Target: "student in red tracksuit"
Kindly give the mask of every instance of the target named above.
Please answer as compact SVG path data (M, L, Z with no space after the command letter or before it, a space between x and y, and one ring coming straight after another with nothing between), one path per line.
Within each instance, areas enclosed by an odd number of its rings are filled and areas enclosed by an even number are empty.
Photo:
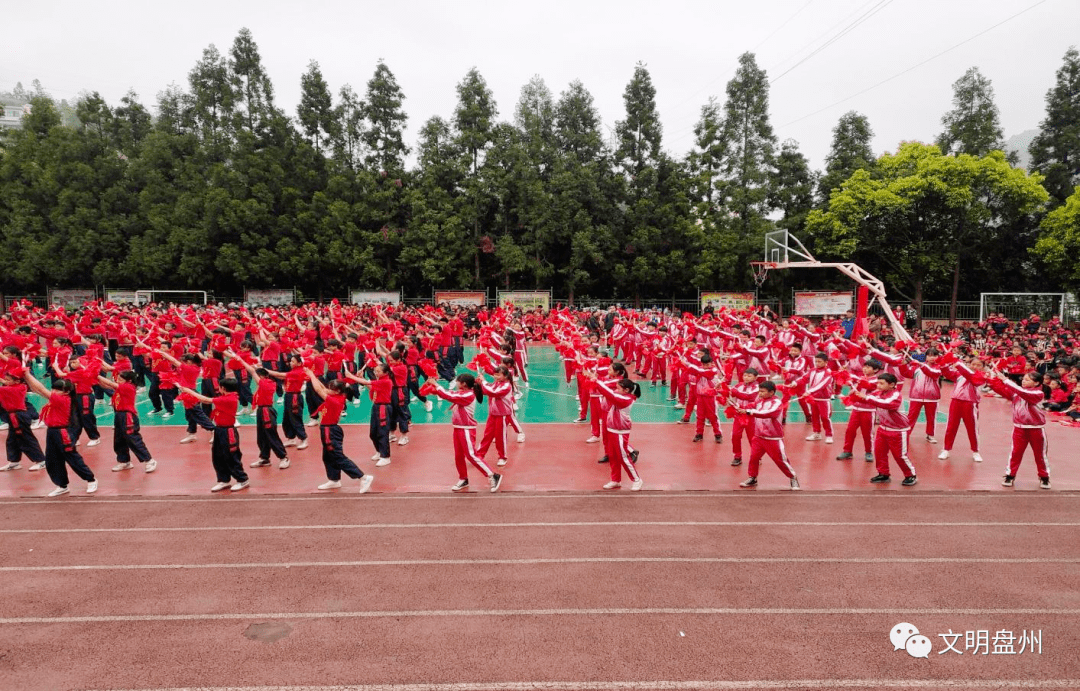
M945 370L948 377L956 382L951 396L943 450L937 458L944 460L948 459L954 443L961 422L963 422L968 436L974 462L981 462L982 458L979 452L979 407L980 397L979 388L986 383L985 364L978 357L972 357L965 363L958 363Z
M624 469L632 482L631 491L639 491L643 486L643 481L636 470L629 442L629 437L632 426L630 411L635 400L640 397L640 386L627 378L616 381L606 381L596 380L596 386L601 396L605 417L605 422L603 427L604 443L611 470L610 481L603 486L604 489L617 489L621 487L621 474Z
M212 462L218 482L211 488L211 492L218 492L227 488L234 492L246 489L249 485L249 479L243 467L239 433L236 427L236 416L239 405L239 385L236 379L229 377L221 382L222 395L212 398L201 395L190 389L180 389L201 402L212 404L211 418L215 426L212 447Z
M936 426L936 412L941 397L940 382L942 371L936 364L940 357L940 352L935 348L929 348L926 353L926 362L913 361L903 367L903 374L911 380L908 415L910 427L914 430L921 410L926 409L926 442L937 443L934 437Z
M271 375L271 371L263 367L256 368L246 361L242 363L256 386L253 394L252 403L256 411L256 440L259 453L258 459L250 464L252 468L269 466L271 452L279 459L278 469L287 469L290 465L290 460L278 433L277 412L273 405L278 383Z
M284 383L284 404L282 422L282 430L286 438L284 446L296 446L297 450L302 450L308 448L308 439L303 419L305 400L303 394L303 388L307 381L307 376L302 357L296 353L288 358L289 371L284 373L270 372L271 377L283 379Z
M696 379L696 429L693 442L702 441L706 423L710 424L713 430L716 443L722 443L723 437L717 414L714 379L719 375L710 355L707 353L702 355L700 365L689 362L683 363ZM689 422L688 416L684 416L680 421L684 423Z
M883 369L883 364L875 359L864 360L861 369L862 375L851 379L851 395L845 402L851 401L849 419L845 432L842 452L837 456L835 460L849 460L853 458L853 450L857 435L862 434L866 462L874 462L873 448L871 439L875 408L862 399L854 396L854 392L859 391L869 393L877 390L877 377Z
M133 465L130 460L132 453L142 463L146 473L155 472L158 462L153 459L145 444L140 431L140 423L135 406L137 376L133 371L128 370L119 374L115 382L104 377L99 377L99 386L114 391L112 398L112 405L114 409L114 433L113 448L118 463L111 470L117 472L132 469Z
M488 416L483 436L477 454L482 459L486 458L486 454L494 441L498 457L497 465L501 467L507 464L506 428L513 413L513 393L514 389L512 375L508 367L500 365L490 369L494 381L490 384L478 373L476 382L480 384L482 390L488 401Z
M882 373L877 376L877 390L872 393L856 390L853 395L875 408L878 426L876 431L874 443L874 452L878 474L871 478L870 483L885 483L890 481L889 464L889 456L891 452L897 464L904 473L903 485L911 486L917 483L916 469L908 457L908 441L910 426L907 416L899 411L902 404L902 395L897 386L897 377L889 373Z
M798 343L791 343L788 347L788 355L781 361L784 383L787 387L800 387L799 383L810 367L809 360L802 354L802 345ZM796 396L807 424L812 424L812 413L809 403L800 396ZM792 393L784 393L782 397L782 405L783 411L782 422L786 424L788 411Z
M51 392L26 370L24 378L30 390L48 399L48 404L41 410L41 418L47 427L45 455L46 469L56 488L49 493L50 498L69 493L67 465L82 479L87 482L87 493L95 493L98 487L96 478L76 449L69 427L74 386L66 380L57 378L53 382Z
M805 374L800 381L806 388L802 396L810 406L811 410L812 434L807 437L806 441L817 441L822 439L822 432L824 432L825 443L833 443L833 429L831 421L831 399L833 395L833 379L832 370L828 367L829 357L825 352L818 352L814 359L814 367Z
M733 458L731 462L731 466L739 466L742 462L742 438L745 434L748 447L752 448L755 423L754 418L748 413L739 411L754 407L754 402L759 398L758 372L753 368L748 368L743 374L741 383L731 389L730 396L732 406L737 410L733 421L732 442Z
M320 490L336 489L341 487L340 477L342 473L360 481L358 493L366 493L370 488L374 475L363 473L352 460L345 455L343 450L344 434L339 422L346 405L347 398L351 393L345 381L341 379L335 379L325 386L312 371L308 370L309 385L313 386L323 402L315 412L320 422L320 437L323 449L322 458L328 481L318 486Z
M751 453L748 465L748 479L740 483L740 487L752 487L758 485L759 462L767 453L785 476L789 478L791 490L800 490L798 479L786 455L784 444L784 427L782 423L782 401L775 394L775 384L769 380L758 384L758 399L752 404L737 408L737 412L751 416L754 422L754 431L751 443Z
M1041 388L1043 376L1036 372L1029 372L1023 375L1020 385L1016 385L1006 374L995 370L996 377L987 382L994 391L1012 402L1013 434L1011 452L1007 472L1001 485L1009 487L1013 485L1026 448L1030 444L1034 456L1041 489L1051 489L1048 464L1048 447L1044 429L1046 420L1044 411L1039 406L1045 396Z
M453 404L451 413L456 467L459 475L459 481L451 488L455 493L467 490L469 486L468 473L468 463L472 463L489 481L490 491L495 493L501 485L502 475L492 471L476 453L476 430L475 409L476 403L483 401L483 390L472 374L464 373L457 376L453 381L454 390L445 390L434 382L430 382L435 388L434 394Z

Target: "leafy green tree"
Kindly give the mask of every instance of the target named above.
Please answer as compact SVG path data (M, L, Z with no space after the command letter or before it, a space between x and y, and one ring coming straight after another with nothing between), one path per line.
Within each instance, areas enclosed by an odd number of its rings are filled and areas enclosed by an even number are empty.
M643 63L639 62L635 67L634 74L624 91L623 98L626 109L626 119L617 122L615 130L618 143L615 158L631 177L642 172L646 166L654 165L661 151L662 128L656 108L656 90L652 83L650 74Z
M1046 95L1046 117L1040 125L1040 131L1029 147L1032 158L1032 169L1045 177L1044 185L1058 204L1063 203L1073 192L1076 185L1080 183L1080 97L1080 54L1074 46L1065 53L1063 66L1057 72L1055 85Z
M318 154L332 142L336 134L336 124L333 114L332 97L317 61L311 60L305 73L301 78L301 99L297 108L298 118L304 133Z
M942 117L943 131L935 141L944 154L968 154L974 156L983 156L994 150L1005 150L998 109L994 101L994 94L990 80L982 75L976 67L972 67L958 80L953 84L953 108Z
M1080 186L1064 203L1045 216L1041 224L1042 234L1031 252L1044 266L1052 279L1058 281L1064 286L1073 291L1080 290Z
M203 53L202 58L189 73L190 98L188 104L192 123L204 142L209 160L218 161L226 159L232 140L235 111L238 97L234 76L228 60L211 44Z
M138 96L133 90L129 90L125 96L121 98L121 105L113 109L112 130L112 140L117 148L129 158L137 157L142 143L152 130L152 118L149 112L138 100Z
M362 150L365 132L364 125L365 104L356 94L350 85L346 83L339 92L339 101L334 110L334 116L337 122L334 129L336 136L333 143L334 158L348 169L355 171L362 162Z
M833 138L829 153L826 158L825 171L820 180L818 193L822 206L827 206L831 194L839 188L857 170L865 169L872 170L876 162L871 145L873 133L866 116L851 110L841 117L837 125L833 130Z
M719 106L715 97L711 97L702 108L700 119L694 126L695 146L688 155L688 164L693 180L692 194L699 207L697 212L699 219L715 213L714 204L717 192L716 188L722 164L726 157L725 149L727 142L723 135L723 121Z
M273 85L263 66L260 53L250 30L246 28L241 28L230 51L234 78L236 83L237 102L244 107L236 113L240 121L237 126L260 136L264 135L269 120L275 114Z
M470 219L473 230L473 259L474 266L473 285L479 287L482 281L481 268L481 256L487 243L483 242L481 228L488 201L479 173L483 160L483 156L492 143L497 109L492 91L474 66L457 86L459 100L454 116L458 148L466 157L469 167L469 173L465 182L465 192L460 211L465 217Z
M385 171L397 179L404 170L404 160L410 151L403 141L403 133L408 118L402 107L404 94L391 70L380 59L373 76L368 82L363 111L368 122L361 136L368 150L366 162L369 169Z
M814 206L814 187L815 180L805 156L799 151L797 142L790 139L783 142L775 161L775 168L771 175L770 194L769 204L784 214L776 225L799 235L804 227L807 216Z

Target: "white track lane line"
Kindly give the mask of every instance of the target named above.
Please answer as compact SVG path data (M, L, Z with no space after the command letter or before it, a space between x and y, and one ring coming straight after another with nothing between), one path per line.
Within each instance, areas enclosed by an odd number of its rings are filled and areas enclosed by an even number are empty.
M843 689L860 688L885 689L1080 689L1080 679L997 679L993 680L945 679L804 679L800 680L772 680L750 681L716 680L706 681L555 681L412 684L374 684L323 686L202 687L191 687L164 689L121 689L112 691L713 691L726 691L772 689Z

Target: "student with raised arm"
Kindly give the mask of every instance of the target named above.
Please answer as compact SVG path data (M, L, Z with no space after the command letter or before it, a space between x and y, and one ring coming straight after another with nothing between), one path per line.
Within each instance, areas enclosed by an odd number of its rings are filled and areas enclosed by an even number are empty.
M753 436L750 443L751 451L748 466L748 479L739 484L742 488L757 486L761 459L767 454L789 480L791 490L800 490L799 481L786 455L784 444L784 434L782 400L775 395L776 387L770 380L758 383L758 397L755 401L740 403L735 412L751 416L754 424Z
M6 445L7 465L0 467L0 471L11 471L20 469L22 456L25 455L31 463L29 470L39 470L45 467L45 457L38 441L32 430L33 419L27 405L27 388L23 380L24 372L20 361L9 359L6 352L1 352L0 357L0 394L0 406L3 410L3 421L9 424Z
M629 443L629 437L632 427L630 412L632 405L641 394L640 386L627 377L617 381L598 380L594 371L587 375L594 379L596 388L601 396L604 413L604 423L603 430L605 451L610 463L610 481L602 487L606 490L621 488L621 477L623 469L632 481L631 491L640 491L644 482L636 470Z
M451 384L452 389L444 389L431 379L428 383L434 388L434 394L452 404L452 412L453 441L455 456L455 463L459 476L458 482L450 488L453 492L465 491L469 488L468 463L472 464L488 479L491 492L497 492L503 479L501 474L494 473L486 463L476 455L476 428L475 411L476 403L483 401L483 390L472 374L464 373L455 377Z
M940 382L942 371L937 362L941 354L937 348L929 348L926 352L926 361L909 360L902 368L903 374L911 380L908 416L912 432L915 427L921 410L925 410L926 426L926 441L932 444L936 443L935 434L937 409L941 397Z
M849 460L853 458L853 450L856 439L861 431L866 462L873 462L872 432L875 409L864 400L853 396L844 400L851 402L851 409L848 423L845 433L842 452L837 456L835 460ZM874 359L868 359L862 363L862 376L853 378L851 382L852 393L858 389L868 393L877 390L877 376L883 368L883 364Z
M477 454L483 460L494 441L498 455L497 466L505 466L507 462L507 453L506 428L513 413L513 377L508 367L500 365L490 369L493 381L489 384L478 371L476 380L488 400L488 416L483 436Z
M376 467L383 467L391 463L390 450L390 430L392 410L393 381L390 376L390 368L385 364L378 364L374 369L375 379L370 380L348 373L344 374L347 379L367 388L372 403L369 432L369 436L376 451L371 460L376 461Z
M908 457L908 442L910 423L907 416L900 411L902 396L897 386L897 377L888 372L877 375L876 392L856 390L852 394L875 409L877 420L877 428L874 441L874 454L878 473L869 482L877 484L890 482L889 461L890 452L905 476L902 485L911 486L917 483L916 469Z
M131 457L132 453L143 466L146 473L153 473L157 467L157 461L153 459L145 444L140 431L140 422L135 405L137 375L131 369L118 373L116 382L99 375L98 385L114 392L111 401L114 411L114 433L113 448L117 463L112 469L113 473L132 469Z
M212 446L212 462L218 482L211 488L211 492L218 492L228 488L232 491L239 491L249 487L249 479L243 467L239 433L235 425L239 401L238 392L239 386L237 380L230 377L221 381L222 395L212 398L204 396L186 387L182 391L192 396L198 401L212 405L211 417L215 425ZM235 480L230 485L230 479Z
M256 412L256 438L260 457L249 465L253 468L269 466L271 452L279 459L278 469L287 469L291 464L278 433L277 412L273 405L278 384L276 380L270 376L270 371L263 367L256 368L248 362L243 361L243 366L248 372L256 386L252 399ZM226 354L232 357L231 351Z
M45 459L46 469L55 487L47 496L54 497L69 493L67 466L71 466L72 470L82 479L87 482L87 493L97 492L98 484L96 478L77 450L69 428L71 415L73 386L66 380L58 378L54 380L51 392L27 370L23 376L30 390L47 399L48 403L40 412L47 428L46 437Z
M181 403L184 409L185 419L187 423L186 436L180 439L180 443L191 443L196 441L196 433L199 427L212 433L214 426L206 412L196 398L182 392L177 398ZM186 353L179 360L164 349L157 349L157 355L171 363L178 370L178 383L181 388L195 389L202 371L202 359L195 353Z
M367 493L373 480L373 475L363 473L343 452L344 434L339 422L351 392L343 379L335 379L325 386L311 369L307 369L309 385L313 386L323 401L319 408L312 414L320 420L320 437L323 449L322 458L328 480L317 487L321 490L341 488L341 473L360 481L358 493Z
M1002 482L1002 486L1013 487L1026 448L1031 445L1041 489L1051 489L1048 465L1048 446L1044 428L1046 420L1045 413L1039 406L1045 396L1042 388L1043 376L1033 370L1024 374L1019 385L1012 381L1012 376L994 369L995 378L989 379L988 383L993 391L1011 402L1013 427L1011 451L1006 474Z
M823 431L825 443L833 443L833 429L831 421L832 406L831 401L834 391L834 385L832 371L829 367L829 356L823 351L815 354L814 359L814 366L804 374L800 381L805 386L805 390L801 397L809 404L811 410L812 434L806 437L806 441L821 441Z
M986 366L978 357L973 357L964 362L956 363L945 370L945 374L955 382L950 402L943 449L938 458L943 461L949 458L961 421L965 425L973 460L981 463L982 458L979 452L979 405L981 397L978 389L986 383Z

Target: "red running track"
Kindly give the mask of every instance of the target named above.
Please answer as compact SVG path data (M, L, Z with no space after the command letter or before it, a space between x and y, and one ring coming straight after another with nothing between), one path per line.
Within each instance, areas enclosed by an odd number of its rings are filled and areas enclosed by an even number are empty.
M902 475L893 464L893 483L872 486L867 481L876 473L874 464L863 461L862 439L856 440L854 461L836 461L846 424L837 424L834 444L804 441L810 426L799 422L788 425L786 449L804 490L865 490L875 492L949 490L1036 491L1038 484L1032 453L1028 449L1013 490L1000 486L1010 452L1012 427L1009 408L1003 399L989 398L982 402L981 437L983 463L974 463L962 429L949 460L938 460L944 431L939 423L938 444L930 444L917 434L912 436L909 455L916 467L920 484L911 488L899 486ZM587 425L526 423L527 440L516 444L511 433L503 491L596 491L608 480L609 468L595 462L604 453L601 444L584 444L589 432ZM730 439L717 445L708 434L704 442L693 444L693 425L636 424L630 440L641 452L638 468L648 490L736 490L746 475L746 465L732 468ZM143 433L160 469L150 476L136 470L119 473L108 472L115 460L111 450L112 429L103 429L103 444L93 448L79 447L100 481L98 496L135 495L195 495L207 493L215 481L206 441L183 445L177 443L183 429L145 426ZM452 456L451 429L447 425L414 425L409 446L392 446L392 465L376 469L370 459L373 451L365 426L346 426L345 450L365 472L374 472L373 492L446 492L457 479ZM292 466L283 471L274 466L249 470L252 494L314 493L325 478L318 439L307 450L291 452ZM1060 418L1051 416L1047 429L1053 490L1080 490L1080 467L1072 450L1080 443L1080 429L1059 425ZM27 472L25 462L22 470L0 474L0 497L42 496L53 488L45 472ZM788 483L771 461L764 459L757 490L786 489ZM257 459L253 427L241 428L245 464ZM60 501L83 497L85 484L73 477L71 493ZM488 491L478 471L471 470L474 491ZM354 486L346 477L341 492L353 491ZM494 469L496 454L493 448L487 459ZM730 437L730 424L723 427Z
M435 691L552 689L993 688L1080 688L1080 542L1075 537L1080 524L1075 493L963 493L922 491L915 493L683 493L313 496L124 498L74 502L21 499L0 501L0 568L6 587L0 606L0 687L7 689L225 689ZM1041 630L1041 652L1010 655L946 653L938 632ZM928 660L893 650L887 633L899 622L909 622L934 641Z

